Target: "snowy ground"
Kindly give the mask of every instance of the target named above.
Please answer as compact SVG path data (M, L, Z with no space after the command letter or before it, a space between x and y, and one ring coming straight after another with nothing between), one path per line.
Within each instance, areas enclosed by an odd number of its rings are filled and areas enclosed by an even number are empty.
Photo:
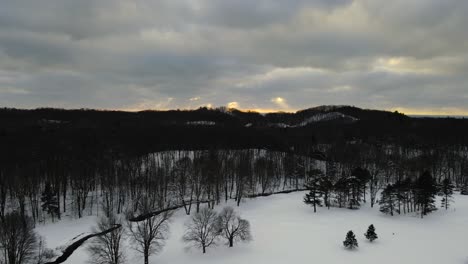
M442 208L422 219L413 214L397 216L386 216L378 211L378 207L372 208L365 206L359 210L353 210L333 208L329 210L320 207L315 215L312 208L302 203L303 192L252 199L240 205L241 216L250 221L254 240L247 244L238 244L233 248L228 248L223 244L208 249L207 255L196 249L187 250L185 245L181 240L184 230L184 222L190 218L178 210L173 219L170 238L161 253L150 258L150 263L167 264L211 264L228 264L251 263L264 264L305 263L337 264L348 263L375 264L396 263L423 264L438 263L468 263L468 248L467 244L468 224L468 196L455 195L455 205L447 211ZM63 221L38 227L37 231L47 239L48 247L53 248L64 244L75 236L87 231L94 225L95 217L87 217L77 220ZM357 250L350 251L343 248L342 243L348 229L355 232L359 245ZM66 263L75 264L85 263L88 259L86 250L82 248L74 253ZM379 239L371 243L366 241L363 234L371 223L375 225ZM134 255L133 249L128 249L129 263L143 263L143 258Z

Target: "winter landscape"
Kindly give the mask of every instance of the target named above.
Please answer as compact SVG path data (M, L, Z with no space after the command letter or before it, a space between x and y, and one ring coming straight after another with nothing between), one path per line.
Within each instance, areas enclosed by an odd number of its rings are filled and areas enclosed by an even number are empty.
M253 263L257 264L344 263L375 264L468 264L468 57L468 0L155 0L0 0L0 264L226 264Z
M249 220L252 226L253 240L247 244L240 243L229 249L223 240L214 248L210 248L205 256L197 249L187 250L182 238L184 231L184 224L189 218L182 210L176 213L171 224L171 233L166 245L160 254L150 257L150 263L244 263L248 262L263 263L299 263L308 258L323 263L468 263L465 242L466 233L460 231L468 228L468 196L455 195L456 202L451 209L436 212L429 218L422 219L416 214L393 217L382 215L377 209L366 206L359 211L320 208L316 215L307 204L300 204L305 192L290 194L283 194L271 197L258 198L247 202L238 209L242 216ZM49 239L49 246L62 246L73 236L91 228L95 223L95 217L86 217L77 221L65 220L56 224L37 227L37 231ZM359 244L359 250L344 250L342 243L348 230L354 231ZM79 249L66 263L81 263L89 258L85 249ZM363 236L371 222L375 225L379 238L371 243ZM130 249L127 250L129 263L142 263L141 257Z

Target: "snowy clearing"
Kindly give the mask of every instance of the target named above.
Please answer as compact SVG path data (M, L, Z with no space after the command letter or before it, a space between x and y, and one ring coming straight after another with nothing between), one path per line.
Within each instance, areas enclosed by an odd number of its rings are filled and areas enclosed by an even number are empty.
M208 264L269 263L267 264L302 263L340 264L345 263L377 263L382 264L393 263L468 263L468 252L466 244L468 229L468 196L455 195L455 204L448 210L440 209L421 220L417 214L397 215L392 217L379 213L378 207L370 208L367 203L359 210L353 210L334 208L319 208L315 215L311 207L302 202L305 192L289 193L247 200L238 208L234 208L240 212L242 217L250 221L253 239L249 244L235 244L233 248L229 248L221 242L217 247L209 247L206 255L196 248L187 249L181 238L184 232L184 224L189 218L181 209L172 218L170 238L161 253L150 257L150 263L167 264L199 263ZM85 217L77 220L64 220L60 222L36 227L37 231L46 238L48 247L53 248L64 245L74 237L84 232L89 232L97 217ZM359 243L358 250L345 250L342 243L348 230L353 230ZM83 246L73 254L66 263L75 264L85 263L89 258ZM368 242L363 235L370 224L374 224L379 238L372 243ZM127 247L128 263L143 263L143 258L135 254L133 249ZM217 206L218 211L223 206Z

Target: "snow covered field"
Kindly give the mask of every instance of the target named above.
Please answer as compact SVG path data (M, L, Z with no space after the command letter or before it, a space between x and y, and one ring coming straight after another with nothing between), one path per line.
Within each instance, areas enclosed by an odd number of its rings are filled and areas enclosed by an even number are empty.
M254 241L246 244L237 244L231 249L221 243L216 247L207 248L207 254L202 254L201 250L194 248L187 250L181 239L184 232L184 222L190 218L181 209L173 216L170 238L161 253L150 257L150 263L167 264L211 264L238 264L242 263L271 264L319 263L324 264L360 263L365 264L406 263L410 264L421 263L427 264L436 263L468 263L468 248L467 244L468 224L468 196L454 195L455 203L450 210L440 209L424 218L411 214L391 217L380 213L378 207L370 208L367 203L359 210L353 210L334 208L319 208L315 215L311 207L302 202L304 192L284 194L247 200L238 209L242 217L250 221ZM64 220L58 223L37 227L37 231L46 238L49 249L64 244L78 234L89 231L95 223L95 217L85 217L78 220ZM342 243L348 230L353 230L359 243L359 249L351 251L344 249ZM75 264L85 263L88 259L86 250L84 246L75 252L66 263ZM366 241L363 234L371 223L375 225L379 239L371 243ZM135 254L134 250L127 248L128 263L143 263L143 258Z

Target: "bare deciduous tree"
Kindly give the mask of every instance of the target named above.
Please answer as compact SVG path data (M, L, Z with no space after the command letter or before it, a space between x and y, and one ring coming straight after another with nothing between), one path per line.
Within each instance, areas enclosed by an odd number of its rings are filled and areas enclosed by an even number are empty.
M148 260L150 255L157 253L162 249L169 234L169 225L172 214L173 216L173 211L167 211L139 222L134 222L128 221L128 226L129 234L134 245L134 249L144 255L144 263L148 264ZM142 211L150 212L151 208L143 206L144 210ZM148 204L146 201L144 204Z
M42 264L50 262L54 258L57 256L53 250L46 247L46 243L45 239L41 236L39 236L38 239L37 248L37 252L34 260L35 260L34 264ZM0 263L2 263L1 260Z
M3 254L5 264L22 264L27 262L32 259L37 248L37 236L33 229L33 223L32 219L28 217L23 217L19 212L11 212L13 213L6 214L0 222L0 255Z
M88 249L91 256L91 263L98 264L121 264L125 262L124 250L122 250L122 239L124 231L122 227L104 235L96 237L91 243ZM99 233L108 230L117 225L121 225L122 223L121 219L112 214L108 217L101 217L98 222L96 228L94 228L93 233Z
M194 214L190 222L186 224L187 229L185 235L184 233L183 239L185 242L190 243L202 249L203 253L206 253L206 248L210 246L215 244L216 240L220 233L220 229L218 225L217 216L216 212L208 207L203 207L198 213Z
M193 174L191 170L193 166L191 159L186 156L176 162L173 169L176 190L181 203L184 207L186 214L190 215L192 204L194 191L193 184Z
M233 208L228 206L224 208L220 213L218 219L218 226L221 230L222 236L227 239L229 247L233 247L234 241L249 241L252 239L250 231L250 224L247 220L243 219L235 212Z

